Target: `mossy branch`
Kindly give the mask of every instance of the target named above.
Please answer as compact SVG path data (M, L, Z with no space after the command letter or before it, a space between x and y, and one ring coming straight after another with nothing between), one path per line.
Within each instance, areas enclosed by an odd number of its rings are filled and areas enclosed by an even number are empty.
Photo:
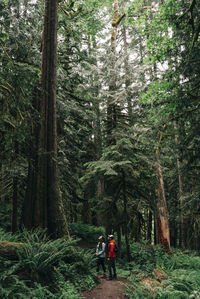
M125 13L123 14L121 14L118 18L114 18L112 22L112 26L115 27L117 27L122 20L126 15Z

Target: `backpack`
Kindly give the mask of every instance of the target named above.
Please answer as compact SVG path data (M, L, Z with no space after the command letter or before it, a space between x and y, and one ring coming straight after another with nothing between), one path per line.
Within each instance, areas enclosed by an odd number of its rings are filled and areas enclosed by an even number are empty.
M119 249L116 243L115 242L114 253L117 254L119 250Z

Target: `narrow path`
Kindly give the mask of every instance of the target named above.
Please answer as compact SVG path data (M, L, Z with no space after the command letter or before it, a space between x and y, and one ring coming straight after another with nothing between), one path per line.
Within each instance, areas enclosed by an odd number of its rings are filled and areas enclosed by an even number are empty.
M99 283L94 289L90 290L92 291L82 292L81 296L82 295L84 299L120 299L129 298L125 295L127 286L127 282L125 279L119 278L116 280L107 281L106 279L101 278L99 279Z

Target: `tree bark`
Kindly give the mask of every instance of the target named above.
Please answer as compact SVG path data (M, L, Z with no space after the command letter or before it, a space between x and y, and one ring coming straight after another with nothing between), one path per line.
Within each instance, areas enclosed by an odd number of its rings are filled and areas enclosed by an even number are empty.
M183 181L182 177L181 168L180 156L178 147L179 143L178 132L178 125L175 119L174 124L175 138L176 150L176 154L177 166L178 174L179 192L179 197L180 217L180 221L179 234L180 232L179 239L179 243L181 248L183 248L185 247L184 240L184 227L183 210Z
M157 167L158 187L158 191L157 212L156 222L157 226L157 243L161 245L167 253L170 251L170 235L168 217L168 212L166 199L165 192L164 183L160 158L160 152L159 147L156 152Z
M128 113L128 117L130 125L133 125L133 113L132 109L131 94L129 91L129 88L131 84L130 78L129 78L131 71L129 65L128 57L127 40L126 28L127 27L123 26L122 34L123 34L124 51L125 57L125 62L124 60L125 68L125 83L127 95L127 101Z
M111 44L111 69L109 87L109 94L107 106L107 143L108 145L115 144L115 139L113 135L113 129L116 128L117 118L117 110L116 103L114 98L114 94L116 90L116 72L115 68L116 60L116 56L117 36L117 30L119 22L119 0L114 0L114 13L112 23L113 31L112 29Z
M95 153L95 157L97 161L101 159L102 153L102 141L101 120L101 115L99 97L99 77L97 73L93 76L94 99L95 97L96 99L93 104L94 106L95 117L94 124L94 137ZM96 190L96 194L100 201L102 197L104 190L104 179L103 175L99 175L95 178ZM98 225L102 223L101 215L95 211L95 214L93 211L93 217L95 217ZM93 43L93 47L96 48L96 43L95 36L92 37ZM95 55L95 64L97 68L97 58Z
M13 183L13 188L12 205L12 214L11 229L12 233L14 233L16 232L18 227L17 223L18 205L18 177L16 173L14 174ZM14 145L15 149L15 155L18 156L19 150L18 146L18 142L16 140Z
M53 237L68 237L68 232L67 223L60 191L57 162L57 139L56 116L56 76L57 54L57 20L58 0L46 0L45 3L44 26L43 35L42 54L41 77L41 95L39 101L36 101L36 106L38 109L40 116L40 121L34 129L35 149L32 162L30 168L31 173L23 214L23 223L27 228L38 227L47 228L49 234ZM32 184L36 188L32 189Z
M12 214L11 229L12 233L15 233L16 232L18 227L17 224L17 220L18 204L18 178L15 176L13 179L13 195L12 202L13 200L12 205Z
M153 217L152 212L150 209L148 212L148 222L147 235L147 239L151 245L152 237L152 221Z
M118 225L117 230L117 242L118 248L121 248L121 229L120 225ZM119 257L121 254L121 252L119 252Z
M128 234L128 221L127 206L127 202L126 187L125 174L123 170L122 171L123 190L123 197L124 213L124 229L125 239L126 247L127 259L129 263L131 259L130 251L130 248Z

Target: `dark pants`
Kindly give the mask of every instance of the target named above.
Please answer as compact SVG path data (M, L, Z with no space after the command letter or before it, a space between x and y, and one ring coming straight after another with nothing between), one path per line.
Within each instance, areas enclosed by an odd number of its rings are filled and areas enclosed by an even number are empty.
M109 274L109 278L116 278L116 271L115 262L115 258L113 257L112 259L111 257L108 261L108 266ZM112 269L113 271L113 276L112 273Z
M105 263L105 258L98 257L97 262L97 269L96 270L98 274L100 266L101 265L104 272L105 273L106 272Z

